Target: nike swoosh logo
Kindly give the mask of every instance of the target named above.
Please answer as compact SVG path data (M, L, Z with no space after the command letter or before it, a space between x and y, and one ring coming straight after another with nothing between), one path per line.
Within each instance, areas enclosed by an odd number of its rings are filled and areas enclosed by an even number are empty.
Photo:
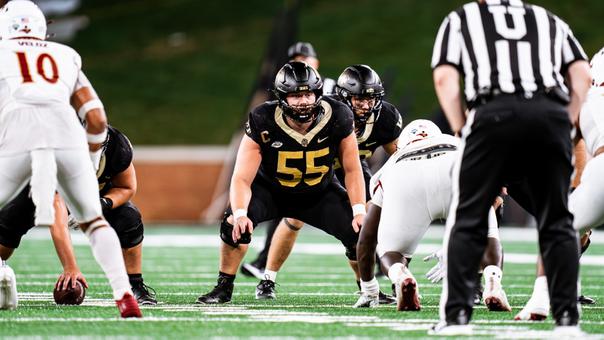
M321 143L330 137L328 136L321 139L320 137L317 141L319 143Z

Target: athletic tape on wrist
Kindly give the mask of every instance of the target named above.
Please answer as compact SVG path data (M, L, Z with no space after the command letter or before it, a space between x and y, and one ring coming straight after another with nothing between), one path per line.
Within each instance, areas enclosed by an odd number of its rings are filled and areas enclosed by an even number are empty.
M93 144L99 144L103 143L106 139L108 133L108 129L105 129L104 131L98 134L93 134L87 133L87 139L88 143Z
M237 209L233 212L233 216L234 220L236 220L241 217L247 216L247 210L245 209Z
M365 215L366 213L366 208L364 204L355 204L352 206L352 210L353 216L360 215Z
M85 119L86 114L90 111L94 109L104 109L104 107L102 103L99 99L94 99L85 103L79 108L78 112L78 116L83 120Z

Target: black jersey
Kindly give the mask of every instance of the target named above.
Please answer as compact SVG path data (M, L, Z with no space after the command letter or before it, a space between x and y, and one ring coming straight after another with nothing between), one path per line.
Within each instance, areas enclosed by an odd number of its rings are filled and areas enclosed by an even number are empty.
M250 113L246 126L246 134L261 146L262 159L258 174L271 183L274 188L289 193L300 193L315 192L325 189L333 177L333 168L334 160L337 155L341 140L353 133L353 114L346 105L334 99L325 97L320 101L320 113L311 129L305 134L300 134L287 125L282 109L278 106L276 101L265 103L257 107Z
M101 158L99 168L97 172L97 179L98 179L100 195L103 196L112 186L111 179L115 176L124 171L130 166L133 158L133 150L130 142L124 134L112 126L108 126L108 135L109 137Z
M356 131L360 159L363 161L371 157L374 151L379 147L383 145L388 144L397 139L402 131L403 127L402 115L395 106L383 100L383 104L377 119L375 114L370 115L365 124ZM337 157L335 168L340 169L341 165Z
M357 133L357 141L361 160L370 158L375 150L380 146L391 143L398 138L403 128L402 116L395 106L383 100L383 104L381 109L379 115L372 114L367 120L364 126L360 127Z

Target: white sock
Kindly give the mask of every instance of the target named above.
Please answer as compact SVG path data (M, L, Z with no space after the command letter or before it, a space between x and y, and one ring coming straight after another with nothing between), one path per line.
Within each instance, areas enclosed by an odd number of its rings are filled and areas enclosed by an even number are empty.
M120 244L115 230L108 226L103 227L99 227L89 233L89 239L94 257L105 273L108 279L113 292L114 299L118 300L122 299L125 293L132 293L122 254Z
M546 276L545 275L543 276L539 276L535 279L534 288L533 292L538 292L546 294L544 295L549 295L548 292L548 288Z
M266 280L269 280L273 282L277 282L276 281L277 272L276 271L272 271L267 269L264 270L264 275L263 275Z
M500 282L503 274L500 268L494 265L490 265L486 267L485 267L483 271L483 277L485 278L485 282L488 278L494 278L496 282Z
M389 268L388 272L388 276L390 279L392 283L396 283L401 276L404 275L405 267L402 263L395 263Z
M379 283L375 277L373 277L372 280L366 282L361 279L360 282L361 291L364 293L371 295L377 295L379 292Z

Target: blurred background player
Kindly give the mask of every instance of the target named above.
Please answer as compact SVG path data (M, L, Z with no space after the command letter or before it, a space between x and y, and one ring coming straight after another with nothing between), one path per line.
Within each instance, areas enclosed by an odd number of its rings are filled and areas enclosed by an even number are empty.
M590 228L595 228L604 225L604 185L601 174L604 170L604 119L604 49L602 49L591 59L592 86L589 91L580 113L578 123L578 137L582 137L585 142L585 150L591 158L587 163L582 171L579 184L571 194L569 198L569 210L574 214L573 227L581 233L581 252L585 251L589 245ZM539 257L537 275L531 297L522 310L516 315L515 320L541 320L546 319L550 309L550 301L547 280L541 259ZM580 294L579 302L585 304L594 304L595 300Z
M391 104L383 100L385 92L382 82L378 74L370 67L366 65L353 65L346 68L339 77L336 88L337 98L352 110L354 114L354 129L362 167L365 186L366 199L369 199L368 184L371 177L371 172L366 161L378 147L382 146L388 155L396 151L398 138L402 129L402 117L399 111ZM299 231L303 226L303 222L289 218L284 220L285 223L279 225L273 238L273 243L269 252L267 266L264 274L274 279L291 252ZM337 157L334 166L336 176L340 183L346 183L345 174ZM393 298L380 292L380 303L387 304L396 302ZM263 277L261 283L265 281L267 277Z
M361 295L354 307L375 307L378 303L379 284L373 275L373 255L377 247L381 262L394 286L397 303L397 311L420 310L420 302L418 284L408 267L418 245L433 220L446 218L451 199L451 178L450 173L454 163L459 157L458 149L459 139L450 135L442 134L439 128L430 121L421 119L410 122L405 128L399 138L399 149L371 179L371 189L372 197L357 246L357 255L361 277ZM499 265L489 265L484 269L486 283L485 302L489 310L511 311L505 292L501 286L502 272ZM491 208L489 222L489 238L499 239L495 212Z
M156 305L155 291L144 283L142 275L142 244L144 236L144 227L141 214L131 200L137 192L137 180L134 166L132 162L133 156L133 150L127 136L113 126L108 126L108 134L102 148L102 154L97 172L99 187L100 202L103 210L103 214L111 226L116 232L119 239L130 283L135 297L141 305ZM70 215L70 225L74 222ZM67 214L64 209L61 214Z
M246 131L239 148L234 172L231 180L230 197L231 207L227 209L220 229L221 245L218 283L212 291L199 297L197 302L207 304L225 303L231 300L236 272L251 240L251 234L257 223L284 216L295 218L315 226L335 237L344 245L349 262L358 280L358 269L356 263L356 244L361 223L365 214L365 195L361 168L353 125L353 115L349 108L340 102L322 95L322 82L318 72L306 63L293 61L283 66L276 76L274 84L277 101L267 102L253 109L246 124ZM256 289L256 299L275 299L274 279L269 276ZM346 191L333 175L333 165L335 156L340 156L346 176Z
M241 267L241 273L246 276L255 277L259 279L263 279L269 251L274 233L282 219L279 218L275 220L267 222L265 242L264 248L260 251L255 260L249 263L244 263ZM306 63L318 71L320 63L316 51L310 42L296 42L288 48L287 55L290 61L300 61ZM322 77L323 85L323 95L330 95L334 93L336 83L333 79ZM287 221L283 221L283 224L287 225Z
M4 97L0 98L2 109L0 123L3 142L0 146L0 169L2 181L0 188L0 206L4 206L30 183L32 199L36 207L35 225L53 225L55 212L53 205L56 189L62 194L71 212L90 241L93 255L107 276L122 317L138 317L142 316L129 284L116 233L103 217L94 172L98 167L107 130L106 116L102 104L88 80L81 70L81 59L78 53L65 45L46 41L46 20L42 12L33 2L22 0L12 0L1 9L0 32L0 63ZM81 127L78 117L86 122L86 130Z

